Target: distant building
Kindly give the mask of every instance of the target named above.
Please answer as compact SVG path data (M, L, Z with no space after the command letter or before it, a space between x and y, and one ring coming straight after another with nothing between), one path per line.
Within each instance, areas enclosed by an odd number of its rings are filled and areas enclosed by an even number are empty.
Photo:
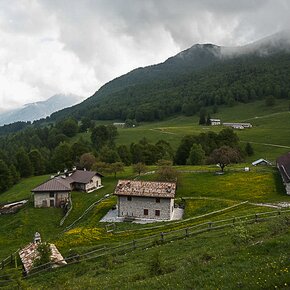
M113 123L114 126L119 127L125 127L125 123Z
M252 128L252 124L250 123L229 123L225 122L227 123L223 123L223 126L232 127L234 129L239 129Z
M34 197L34 207L62 207L69 201L70 192L74 190L79 191L89 192L93 191L102 187L101 179L103 176L95 171L77 170L68 171L53 177L49 180L43 183L32 190Z
M121 217L140 218L144 219L171 220L173 216L174 208L174 200L176 188L176 184L168 182L154 182L146 181L124 180L119 180L115 190L114 194L118 196L118 216Z
M290 152L288 152L288 153L281 156L277 159L277 167L279 171L283 181L286 191L287 194L290 195Z
M212 126L221 125L221 120L219 119L210 119L210 123Z
M267 165L271 166L272 164L272 163L266 160L261 158L262 159L259 159L253 162L252 163L253 166L261 166L266 165L267 167Z

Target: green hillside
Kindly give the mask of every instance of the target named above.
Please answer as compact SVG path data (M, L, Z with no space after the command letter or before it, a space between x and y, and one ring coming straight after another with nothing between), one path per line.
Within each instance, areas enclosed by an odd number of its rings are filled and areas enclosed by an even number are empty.
M239 217L249 216L244 221L255 218L256 213L261 221L266 217L277 216L277 209L259 204L264 203L275 205L281 202L290 202L289 196L286 195L280 177L275 168L256 169L252 167L250 172L238 171L249 164L230 166L225 175L214 175L215 166L180 166L175 169L182 171L176 197L176 202L185 204L184 220L173 222L161 222L143 225L128 223L116 223L113 233L107 233L104 223L99 222L106 212L116 204L116 198L112 196L92 208L82 219L77 220L92 203L101 199L104 195L113 191L117 181L113 176L108 176L103 179L104 188L89 194L72 192L73 209L63 226L58 225L63 215L61 209L34 209L31 198L28 205L15 214L0 216L0 261L19 248L30 242L35 231L41 232L43 240L55 243L65 257L77 253L81 255L93 251L97 257L100 251L104 256L56 270L38 274L26 280L21 281L21 269L15 270L14 262L0 271L1 282L9 288L16 283L36 289L55 289L59 287L63 289L106 288L158 288L158 285L175 285L180 289L190 287L191 282L196 284L197 289L211 289L214 285L237 285L242 282L246 288L256 284L264 287L281 286L288 283L287 247L289 247L289 220L283 218L290 214L282 214L281 218L265 219L265 222L249 225L245 224L198 235L193 235L189 238L162 245L157 242L162 231L166 234L165 240L169 241L184 232L184 228L192 228L210 222L217 226L225 220L232 222L234 217L239 221ZM1 202L30 198L30 190L39 182L45 180L48 176L41 176L22 180L20 183L1 195ZM131 167L127 168L118 178L130 178L134 177ZM131 248L127 254L113 250L117 245ZM142 249L131 252L133 239ZM155 175L147 175L140 178L154 180ZM204 287L207 275L213 278ZM187 274L191 277L188 281L183 279ZM267 264L261 272L261 264ZM200 169L209 172L199 173ZM142 250L143 244L148 250ZM6 278L12 282L4 282ZM158 260L153 260L157 254ZM152 166L149 171L156 169Z

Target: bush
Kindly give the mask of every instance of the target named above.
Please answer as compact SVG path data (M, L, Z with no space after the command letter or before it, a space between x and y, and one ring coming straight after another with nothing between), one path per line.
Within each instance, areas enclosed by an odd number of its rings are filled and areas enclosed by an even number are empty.
M248 230L244 225L240 224L241 225L235 225L232 230L231 234L231 238L234 245L238 246L247 245L252 240L252 236L250 234Z
M272 235L276 235L282 233L287 230L290 226L290 218L288 217L278 217L280 218L275 218L271 220L268 224L268 229L270 234Z

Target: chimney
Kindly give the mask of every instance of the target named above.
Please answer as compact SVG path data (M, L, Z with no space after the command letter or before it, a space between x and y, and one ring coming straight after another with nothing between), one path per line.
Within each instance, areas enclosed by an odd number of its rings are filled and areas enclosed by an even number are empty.
M39 232L35 232L34 237L33 243L34 241L35 245L37 243L41 243L41 237Z

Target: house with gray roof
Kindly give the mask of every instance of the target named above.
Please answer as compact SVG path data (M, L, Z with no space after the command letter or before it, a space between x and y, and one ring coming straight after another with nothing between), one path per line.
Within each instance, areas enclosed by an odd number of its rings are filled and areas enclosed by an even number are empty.
M176 183L166 182L138 181L140 180L119 180L114 193L118 198L118 216L121 217L146 219L167 220L172 220L174 209L174 200L176 189Z
M277 159L277 167L279 171L283 181L286 191L287 194L290 195L290 152L287 153L281 156Z
M41 184L32 190L34 197L34 207L64 207L69 200L70 192L74 190L78 191L89 192L93 191L102 187L101 178L104 176L94 171L78 170L74 170L72 171L68 171L54 176L49 180Z

